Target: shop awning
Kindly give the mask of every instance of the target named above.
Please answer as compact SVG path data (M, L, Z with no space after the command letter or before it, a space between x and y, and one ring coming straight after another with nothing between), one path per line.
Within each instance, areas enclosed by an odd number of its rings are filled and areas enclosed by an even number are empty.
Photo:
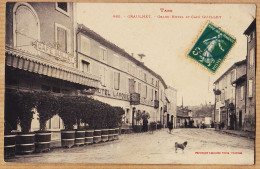
M6 47L5 50L5 62L7 66L11 66L15 68L21 69L43 75L63 80L87 86L97 88L100 80L100 77L93 75L92 74L83 72L73 67L69 67L64 65L60 65L49 61L49 62L43 59L39 56L28 53L21 50L15 49L10 47Z

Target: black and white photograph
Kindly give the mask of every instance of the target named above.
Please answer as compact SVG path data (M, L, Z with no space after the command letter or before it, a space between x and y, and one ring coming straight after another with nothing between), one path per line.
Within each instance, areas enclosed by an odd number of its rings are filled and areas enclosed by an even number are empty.
M198 3L122 3L66 2L7 2L5 8L5 36L4 77L5 81L4 94L4 162L9 163L74 163L97 164L214 164L255 165L256 97L256 4Z

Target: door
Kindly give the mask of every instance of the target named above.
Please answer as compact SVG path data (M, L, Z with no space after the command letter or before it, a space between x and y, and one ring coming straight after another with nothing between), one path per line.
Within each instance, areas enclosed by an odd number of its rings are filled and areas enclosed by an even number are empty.
M243 128L242 127L242 110L240 110L239 113L239 129Z
M135 124L135 106L132 110L132 126L136 125Z

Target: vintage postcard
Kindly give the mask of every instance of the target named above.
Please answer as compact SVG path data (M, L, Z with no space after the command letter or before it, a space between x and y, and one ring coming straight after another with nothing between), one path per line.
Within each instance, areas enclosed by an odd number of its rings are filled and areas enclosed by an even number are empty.
M4 160L6 164L15 163L69 163L114 164L218 164L255 165L256 92L256 4L207 4L185 3L103 3L59 2L6 2L4 62L5 73L4 132Z

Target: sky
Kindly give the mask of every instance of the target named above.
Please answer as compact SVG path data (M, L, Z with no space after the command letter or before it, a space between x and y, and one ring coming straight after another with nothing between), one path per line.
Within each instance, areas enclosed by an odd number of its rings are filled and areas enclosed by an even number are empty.
M246 29L255 18L256 5L242 4L191 4L161 3L77 3L77 22L83 24L103 37L123 49L130 54L134 52L134 57L138 59L138 54L142 53L146 55L143 59L144 64L161 76L167 84L177 89L177 105L181 105L183 96L184 106L193 106L208 103L214 103L213 84L215 80L236 62L246 58L247 46L247 39L243 34ZM187 54L205 26L208 21L219 27L236 39L236 43L218 69L216 73L212 73L191 59L187 57ZM137 15L149 15L150 18L132 18ZM164 18L161 16L170 16L170 18Z

